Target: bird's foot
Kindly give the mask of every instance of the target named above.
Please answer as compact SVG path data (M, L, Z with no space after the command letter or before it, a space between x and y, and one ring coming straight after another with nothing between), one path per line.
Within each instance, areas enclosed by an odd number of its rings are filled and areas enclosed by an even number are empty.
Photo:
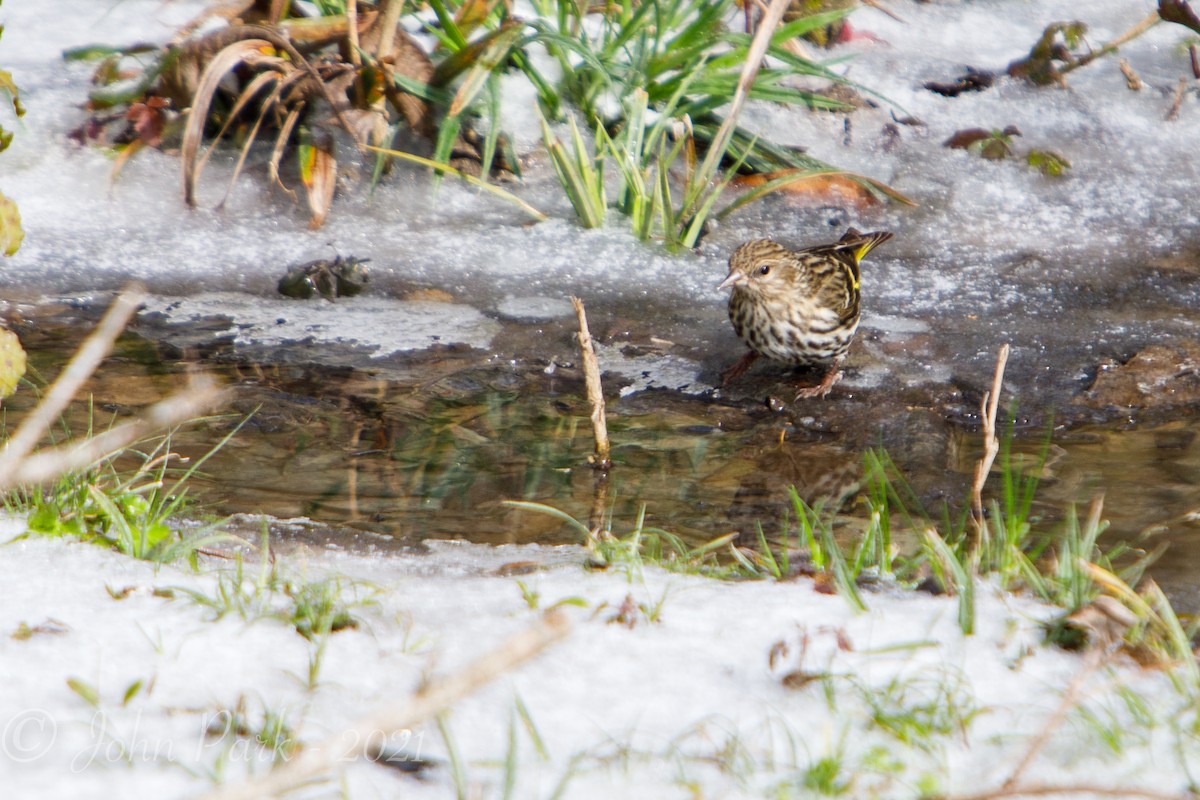
M732 380L744 374L751 365L758 357L758 353L754 351L749 351L736 363L725 370L721 373L721 386L724 387Z
M836 382L843 377L843 372L835 366L829 369L821 383L816 386L803 388L797 394L794 401L816 397L823 398L827 396Z

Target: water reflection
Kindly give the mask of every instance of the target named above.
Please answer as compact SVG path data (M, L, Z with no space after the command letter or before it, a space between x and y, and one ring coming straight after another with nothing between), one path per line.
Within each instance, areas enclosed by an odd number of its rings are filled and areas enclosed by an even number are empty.
M476 363L444 354L414 367L407 379L341 367L226 363L210 357L204 365L237 388L228 414L204 420L175 434L174 448L198 457L249 416L246 426L207 465L193 487L204 509L218 513L263 512L282 518L307 517L328 525L328 539L346 544L365 539L382 546L409 546L430 538L465 538L485 543L575 542L577 533L554 518L500 505L515 498L550 504L585 522L597 515L595 473L586 463L593 446L581 378L565 366L550 376L542 369ZM846 398L823 405L820 419L772 411L769 405L721 402L654 391L615 403L608 410L614 465L602 500L617 532L628 531L644 506L647 524L675 532L694 546L734 531L755 538L760 524L768 536L777 534L789 510L789 487L810 504L845 504L848 530L866 510L860 493L864 450L881 446L893 457L928 510L965 497L966 478L978 456L976 438L950 423L945 411L894 393ZM1015 442L1016 459L1042 476L1036 511L1047 530L1067 506L1104 491L1112 539L1170 540L1173 547L1154 572L1189 607L1200 562L1200 421L1177 418L1155 426L1058 430L1045 463L1035 457L1045 438L1036 430ZM185 363L130 335L89 386L95 404L76 403L64 425L80 433L160 399L181 383ZM74 336L45 329L22 333L34 370L51 376L74 346ZM27 390L5 404L10 426L36 399Z

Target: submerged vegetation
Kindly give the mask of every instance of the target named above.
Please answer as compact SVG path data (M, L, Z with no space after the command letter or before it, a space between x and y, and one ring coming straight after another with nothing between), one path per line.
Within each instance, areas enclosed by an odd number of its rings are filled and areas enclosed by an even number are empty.
M999 465L999 496L990 502L981 535L977 535L967 514L942 513L941 519L925 510L885 452L870 450L865 456L864 509L810 505L791 488L789 511L779 536L767 537L759 525L756 542L732 532L695 547L667 531L645 524L645 507L628 533L614 531L611 516L594 528L546 504L510 500L507 506L554 516L576 530L591 550L593 568L617 568L635 580L647 566L722 579L786 579L802 575L813 577L819 586L840 594L853 609L866 611L873 590L889 586L957 596L959 625L966 635L974 632L976 591L982 579L1003 590L1028 593L1065 611L1047 635L1050 640L1073 648L1097 632L1078 616L1103 596L1116 601L1130 613L1121 632L1129 649L1167 665L1189 660L1198 621L1186 632L1153 580L1134 590L1162 549L1147 553L1127 543L1101 545L1103 497L1095 497L1084 520L1070 506L1061 525L1046 528L1031 515L1037 487L1036 471L1009 458L1006 446ZM900 540L919 543L907 551L898 544Z

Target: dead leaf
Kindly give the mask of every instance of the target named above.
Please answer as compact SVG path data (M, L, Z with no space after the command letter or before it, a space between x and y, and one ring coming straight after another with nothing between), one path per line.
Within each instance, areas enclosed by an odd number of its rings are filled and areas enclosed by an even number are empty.
M1002 130L987 130L980 128L965 129L958 131L943 143L943 146L952 149L977 150L982 157L991 160L999 160L1009 157L1012 153L1010 142L1011 137L1021 135L1020 131L1014 126L1008 126Z
M7 256L15 255L21 244L24 236L19 211L15 203L0 193L0 252Z
M167 101L163 97L152 96L147 98L145 102L137 102L130 105L126 112L126 119L131 121L140 141L152 147L158 147L161 143L163 130L166 120Z
M782 192L793 198L810 201L815 205L848 205L858 210L863 210L877 205L881 202L865 185L845 175L834 173L823 173L799 178L779 187L777 191ZM787 171L741 176L732 181L735 186L750 188L762 186L773 180L786 177Z
M26 372L27 362L26 354L16 334L9 330L0 329L0 398L9 397L16 389L20 380Z
M773 644L768 653L768 664L770 669L774 670L778 662L782 662L789 655L789 648L785 640L780 640Z
M995 131L978 128L961 129L954 133L950 138L943 142L943 147L955 149L967 149L972 145L993 136ZM1021 135L1014 126L1010 126L1003 131L1009 135Z
M1021 78L1037 86L1060 85L1066 83L1057 64L1073 64L1077 60L1071 51L1080 44L1087 29L1087 25L1079 21L1057 22L1047 26L1027 57L1010 62L1006 72L1011 76Z
M308 228L315 230L322 226L332 205L336 179L337 162L333 152L332 137L325 135L302 142L298 150L301 179L306 191L309 208L312 213Z
M292 18L279 21L276 27L297 46L308 52L314 52L334 43L345 40L349 31L349 21L345 14L338 15ZM360 35L369 30L378 17L379 12L360 7L358 11L357 28Z
M1069 621L1087 633L1089 644L1106 648L1122 641L1126 632L1139 622L1138 615L1114 598L1102 595L1073 613L1068 617Z
M21 622L16 630L11 634L11 638L18 641L27 641L35 635L59 635L67 633L72 629L65 623L53 618L48 618L35 626L29 626L26 622Z
M816 593L831 595L837 595L837 589L834 583L833 578L829 573L823 572L816 574L813 578L813 588Z
M965 74L950 82L939 82L931 81L923 84L923 88L947 97L956 97L962 93L983 91L993 85L996 76L993 72L985 70L976 70L968 65Z
M1125 78L1127 87L1132 91L1140 91L1144 85L1140 78L1133 70L1126 59L1120 59L1118 65L1122 73Z
M822 679L829 676L825 673L811 673L801 670L795 670L784 675L781 680L782 685L786 688L794 690L798 690L802 689L811 683Z
M19 90L13 81L11 73L4 70L0 70L0 92L8 95L15 113L19 118L25 114L25 110L20 101Z
M1158 14L1165 21L1181 24L1200 34L1200 18L1191 8L1188 0L1159 0L1158 7Z
M500 0L464 0L455 17L455 21L462 34L469 37L472 32L481 25L497 6Z

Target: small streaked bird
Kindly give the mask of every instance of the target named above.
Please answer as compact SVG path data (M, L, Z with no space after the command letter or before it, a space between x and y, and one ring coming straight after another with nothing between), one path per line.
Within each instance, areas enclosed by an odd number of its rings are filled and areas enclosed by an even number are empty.
M730 272L718 289L732 288L727 313L739 337L752 349L740 361L722 373L722 386L743 373L759 355L798 366L822 366L827 370L821 384L800 390L795 399L826 395L841 376L840 367L860 319L860 263L872 249L894 236L885 230L863 234L850 227L838 242L794 251L768 239L754 240L741 245L729 258Z

